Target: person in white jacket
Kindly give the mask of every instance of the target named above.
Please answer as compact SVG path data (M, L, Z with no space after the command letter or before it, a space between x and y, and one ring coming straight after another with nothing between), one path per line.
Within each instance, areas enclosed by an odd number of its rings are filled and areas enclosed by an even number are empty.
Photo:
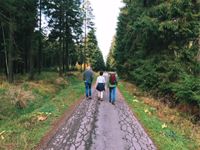
M103 93L105 90L105 83L106 83L105 79L103 75L103 71L100 71L100 75L97 77L96 84L96 88L98 92L98 100L104 101L103 100Z

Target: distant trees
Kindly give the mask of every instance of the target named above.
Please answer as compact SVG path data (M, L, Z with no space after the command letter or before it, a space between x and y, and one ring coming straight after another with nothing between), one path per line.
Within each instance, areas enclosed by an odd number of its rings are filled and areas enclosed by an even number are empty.
M116 70L116 63L114 57L115 43L115 36L112 41L108 56L107 55L106 66L107 70L113 71L111 70Z
M200 15L200 5L199 1L185 0L171 0L167 1L147 0L142 1L136 0L123 0L125 5L122 9L119 17L114 52L113 57L108 57L107 62L110 62L112 58L114 58L119 75L120 74L127 77L143 89L149 91L158 96L170 95L174 102L183 102L183 101L200 105L200 81L199 77L200 71L200 64L197 60L198 56L199 46L198 42L200 33L200 24L199 19Z
M8 0L4 1L0 1L0 71L5 73L9 82L13 82L15 74L22 73L20 74L29 73L29 78L33 79L36 72L40 73L45 68L59 68L59 74L61 75L66 72L78 62L82 65L87 60L85 52L86 54L85 44L88 32L94 28L94 23L92 22L92 18L89 14L90 7L87 8L87 18L85 10L83 10L83 2L79 0L30 0ZM96 51L98 46L94 45L93 49L90 45L90 51ZM42 26L42 25L46 17L47 27ZM87 28L87 32L83 31Z
M95 33L96 33L95 28L93 11L91 4L89 0L85 0L82 6L83 18L83 33L84 31L83 38L84 36L83 41L82 50L83 50L80 56L79 57L79 61L81 65L84 64L84 70L86 67L86 65L91 65L94 70L96 71L101 70L105 70L105 64L104 62L102 53L99 48L97 39Z
M91 29L89 32L86 41L87 39L87 45L85 54L87 59L86 58L86 63L91 65L93 69L97 71L100 70L105 70L105 64L103 58L102 52L100 50L98 46L98 44L95 34L95 29Z

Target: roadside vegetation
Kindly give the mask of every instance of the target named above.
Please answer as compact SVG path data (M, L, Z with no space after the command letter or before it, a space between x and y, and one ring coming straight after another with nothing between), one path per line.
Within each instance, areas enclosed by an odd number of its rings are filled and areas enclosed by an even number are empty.
M193 124L191 121L191 116L186 113L181 112L175 108L173 110L164 104L153 98L149 95L145 94L144 91L140 91L136 86L128 82L124 82L120 83L119 87L122 93L125 98L131 109L137 117L139 121L143 126L156 145L160 150L179 150L177 149L186 150L200 150L200 123Z
M58 73L52 72L42 72L41 75L35 76L36 79L33 81L28 81L24 76L17 79L15 84L10 84L2 80L0 84L0 98L1 102L0 109L0 149L11 149L16 150L29 149L33 149L39 142L44 135L51 129L54 122L60 118L60 116L82 96L84 92L84 86L82 82L80 82L81 77L79 73L75 72L69 73L63 77L59 77Z
M167 103L173 107L183 104L188 107L187 112L195 116L198 121L200 118L200 47L199 43L200 39L200 24L199 20L200 14L200 2L196 0L167 0L169 1L161 0L160 1L154 0L139 0L129 1L123 0L124 6L121 10L118 22L117 32L108 56L107 65L110 69L116 69L120 75L136 85L141 89L150 93L156 97L162 97L164 102Z

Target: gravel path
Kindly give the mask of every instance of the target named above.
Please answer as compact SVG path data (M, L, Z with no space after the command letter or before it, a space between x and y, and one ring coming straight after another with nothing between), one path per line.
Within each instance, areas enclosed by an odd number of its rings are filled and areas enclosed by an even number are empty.
M125 102L122 96L118 90L117 93L117 100L115 106L108 102L108 89L104 96L104 101L97 101L97 93L93 91L93 98L90 100L83 100L81 104L77 108L72 115L61 127L49 141L45 144L41 150L156 150L156 148L142 127L129 108Z

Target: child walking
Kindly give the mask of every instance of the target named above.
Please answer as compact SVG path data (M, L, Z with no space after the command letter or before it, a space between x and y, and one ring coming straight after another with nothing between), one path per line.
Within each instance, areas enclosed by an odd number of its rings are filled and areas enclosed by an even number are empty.
M103 93L105 90L105 81L106 83L104 76L103 75L103 71L100 71L100 74L97 78L96 84L96 88L98 92L98 100L104 101L103 100Z

